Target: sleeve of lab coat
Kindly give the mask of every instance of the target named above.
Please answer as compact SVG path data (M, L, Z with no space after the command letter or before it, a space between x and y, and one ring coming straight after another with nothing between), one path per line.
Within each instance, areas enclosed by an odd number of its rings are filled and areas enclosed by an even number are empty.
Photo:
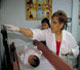
M69 42L70 40L69 44L70 42L70 47L74 56L77 57L79 53L79 46L78 46L76 41L72 35L71 34L70 38Z
M41 41L45 41L45 38L46 34L45 36L46 30L35 29L31 29L33 33L33 39L32 37L33 41L35 39Z

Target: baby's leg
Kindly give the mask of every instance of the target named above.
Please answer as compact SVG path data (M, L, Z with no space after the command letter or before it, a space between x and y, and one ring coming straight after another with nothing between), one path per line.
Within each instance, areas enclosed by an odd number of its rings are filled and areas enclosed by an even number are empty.
M23 50L22 49L19 53L20 57L23 53Z
M22 62L23 62L24 58L24 54L22 49L19 53L19 57Z

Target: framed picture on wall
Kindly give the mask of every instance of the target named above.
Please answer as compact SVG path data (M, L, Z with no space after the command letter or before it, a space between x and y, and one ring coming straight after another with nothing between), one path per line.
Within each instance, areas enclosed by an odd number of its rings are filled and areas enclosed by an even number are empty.
M26 0L26 20L40 20L44 18L45 17L47 17L49 20L51 18L52 12L52 0Z

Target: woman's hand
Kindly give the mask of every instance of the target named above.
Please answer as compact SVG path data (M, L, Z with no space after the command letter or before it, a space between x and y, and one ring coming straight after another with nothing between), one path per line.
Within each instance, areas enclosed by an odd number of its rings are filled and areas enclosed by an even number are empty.
M61 53L63 55L69 55L67 54L72 55L72 50L70 49L62 48Z
M13 31L17 31L31 38L33 38L33 33L31 29L26 29L17 27L12 25L6 24L3 25L5 26L9 29L7 30Z
M5 26L9 29L7 30L14 31L19 31L19 27L13 26L14 25L4 24L4 26Z

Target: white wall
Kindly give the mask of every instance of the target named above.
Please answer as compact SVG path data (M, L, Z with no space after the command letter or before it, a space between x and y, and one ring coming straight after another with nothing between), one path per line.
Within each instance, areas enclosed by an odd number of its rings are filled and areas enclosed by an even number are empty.
M35 28L38 24L39 26L40 21L27 21L25 18L25 0L3 0L2 4L3 2L2 7L2 23L5 24L11 24L19 26L26 28Z
M73 22L72 29L72 33L76 39L78 43L80 40L80 27L78 18L79 12L79 0L73 0L73 11L72 24Z
M36 20L32 21L27 21L25 18L25 0L3 0L2 9L2 23L5 24L12 24L26 28L34 28L38 26L40 26L40 21L34 21ZM71 1L73 0L53 0L53 12L56 12L54 11L61 9L59 10L63 10L67 13L68 17L71 17Z
M73 5L72 7L73 3L73 0L53 0L53 13L58 10L62 10L67 14L68 18L72 18L72 9ZM72 22L69 22L68 25L68 31L71 32L72 32Z
M30 21L26 20L25 17L25 0L2 0L1 15L1 21L0 25L1 23L4 24L10 24L15 25L20 27L29 28L40 28L40 24L41 26L40 22L42 21L35 21L37 20ZM68 23L69 27L68 26L69 31L71 31L74 36L75 37L78 42L80 40L79 36L80 34L79 30L80 32L79 28L80 30L80 26L78 24L78 17L77 19L78 13L78 0L57 0L53 0L53 13L58 10L63 10L67 13L68 17L73 17L72 20L72 22ZM22 38L23 39L25 39L24 35ZM19 38L17 35L15 38ZM73 9L72 10L72 6L73 4ZM71 13L72 11L73 13L74 14ZM73 3L71 2L73 1ZM76 27L75 25L76 23ZM72 25L72 29L71 27ZM11 37L13 37L12 35Z

